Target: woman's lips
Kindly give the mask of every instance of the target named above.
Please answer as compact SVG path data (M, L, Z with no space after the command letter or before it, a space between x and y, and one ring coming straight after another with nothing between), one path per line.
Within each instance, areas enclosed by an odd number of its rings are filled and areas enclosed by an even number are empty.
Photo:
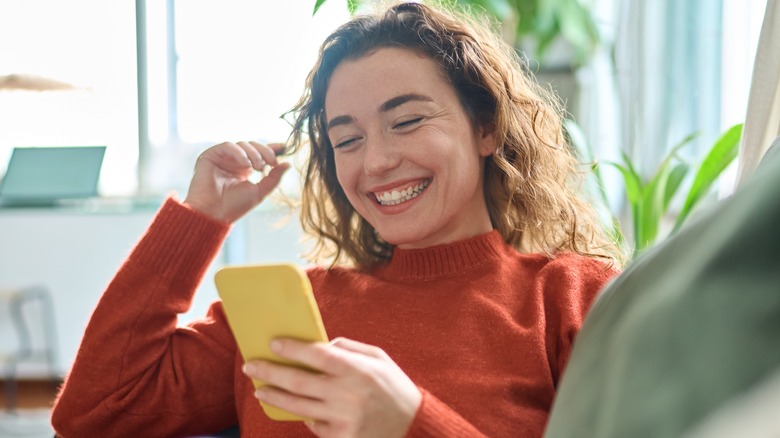
M420 182L398 187L393 189L379 192L372 192L373 195L377 203L381 205L397 205L408 201L416 197L428 187L430 183L430 179L427 179Z

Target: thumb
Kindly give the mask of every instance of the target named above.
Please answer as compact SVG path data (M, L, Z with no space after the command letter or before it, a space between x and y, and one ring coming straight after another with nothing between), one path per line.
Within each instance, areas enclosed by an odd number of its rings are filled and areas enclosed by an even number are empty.
M290 167L289 163L284 162L272 168L267 175L263 177L260 181L255 184L260 194L261 198L265 198L275 187L277 187L283 175Z

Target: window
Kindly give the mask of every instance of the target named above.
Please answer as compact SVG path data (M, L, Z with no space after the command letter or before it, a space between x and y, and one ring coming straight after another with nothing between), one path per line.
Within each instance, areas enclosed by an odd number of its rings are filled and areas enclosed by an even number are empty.
M136 189L137 133L137 113L134 3L128 0L105 1L99 0L7 0L0 3L0 77L4 81L0 89L0 172L4 169L13 146L66 146L107 145L100 186L101 192L108 195L131 194ZM45 89L39 92L28 88L40 85Z
M182 1L111 0L6 0L0 3L0 81L10 78L43 79L66 85L69 89L40 91L0 87L0 173L14 146L108 145L100 186L102 195L159 195L187 187L196 155L209 145L226 140L285 141L290 127L278 117L294 105L302 90L304 79L314 62L319 44L332 29L349 17L345 3L331 0L312 18L313 1L276 2L192 0ZM136 43L136 7L146 11L139 23L147 29L141 37L142 82L138 82Z
M279 117L296 103L303 89L304 81L315 60L320 43L336 26L348 18L346 3L330 1L312 18L313 1L275 2L189 0L145 1L145 15L148 100L142 110L148 114L148 141L149 161L141 164L147 170L143 184L150 192L160 192L169 188L186 189L196 156L206 147L224 141L254 140L266 142L285 142L291 127Z

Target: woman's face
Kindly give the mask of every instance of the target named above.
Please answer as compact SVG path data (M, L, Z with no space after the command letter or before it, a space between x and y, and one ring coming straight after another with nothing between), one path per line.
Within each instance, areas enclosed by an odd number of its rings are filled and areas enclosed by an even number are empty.
M494 151L493 133L474 129L454 90L434 60L410 50L398 48L383 48L357 59L344 61L333 71L325 101L328 135L333 146L338 180L348 199L357 212L371 224L386 241L401 248L420 248L453 242L487 232L492 229L483 193L483 159Z

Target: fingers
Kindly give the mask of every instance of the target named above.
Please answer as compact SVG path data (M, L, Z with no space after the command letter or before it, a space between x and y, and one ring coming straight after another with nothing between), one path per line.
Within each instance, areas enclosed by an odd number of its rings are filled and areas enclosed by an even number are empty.
M366 364L368 359L389 359L386 353L380 348L344 338L336 338L329 343L315 342L304 342L293 339L280 338L272 341L270 347L273 352L281 357L300 363L329 375L342 375L351 371L359 363Z
M329 375L341 375L348 371L350 367L348 359L346 357L349 353L341 349L335 348L328 343L318 342L304 342L293 339L282 338L271 341L270 349L276 354L282 357L320 371Z
M282 409L304 418L315 419L322 418L327 416L327 408L322 400L309 398L277 388L269 386L264 386L256 391L256 397L261 401L265 403Z
M388 356L383 350L375 346L366 344L346 338L340 337L332 340L330 344L342 349L353 352L377 358L384 358Z
M265 165L275 166L278 164L277 155L281 154L285 149L286 145L282 143L263 144L255 141L241 141L236 144L243 149L255 169L261 171Z
M279 183L283 175L290 166L290 163L280 163L271 169L267 175L256 184L257 187L260 194L264 197L274 189Z
M266 145L266 146L272 150L275 156L277 156L281 155L286 152L287 145L283 143L270 143Z
M414 383L389 358L380 348L343 338L337 338L330 343L318 342L304 342L291 339L275 339L271 344L271 350L277 355L318 370L320 373L261 360L248 362L244 370L248 376L269 384L256 391L256 397L263 402L311 420L306 422L307 427L318 436L355 436L357 431L388 430L388 425L393 425L394 432L388 435L402 436L412 422L422 400L422 395ZM377 354L388 360L376 360Z
M245 364L244 369L244 373L251 378L262 381L272 386L293 394L313 399L321 399L326 392L325 388L326 384L324 376L320 374L287 365L283 365L267 361L255 360Z
M284 149L284 144L266 145L251 141L224 142L209 148L201 154L196 162L195 169L184 203L201 212L220 221L232 223L252 209L277 187L283 175L290 165L277 160L276 154ZM253 172L261 173L260 178L254 178Z

